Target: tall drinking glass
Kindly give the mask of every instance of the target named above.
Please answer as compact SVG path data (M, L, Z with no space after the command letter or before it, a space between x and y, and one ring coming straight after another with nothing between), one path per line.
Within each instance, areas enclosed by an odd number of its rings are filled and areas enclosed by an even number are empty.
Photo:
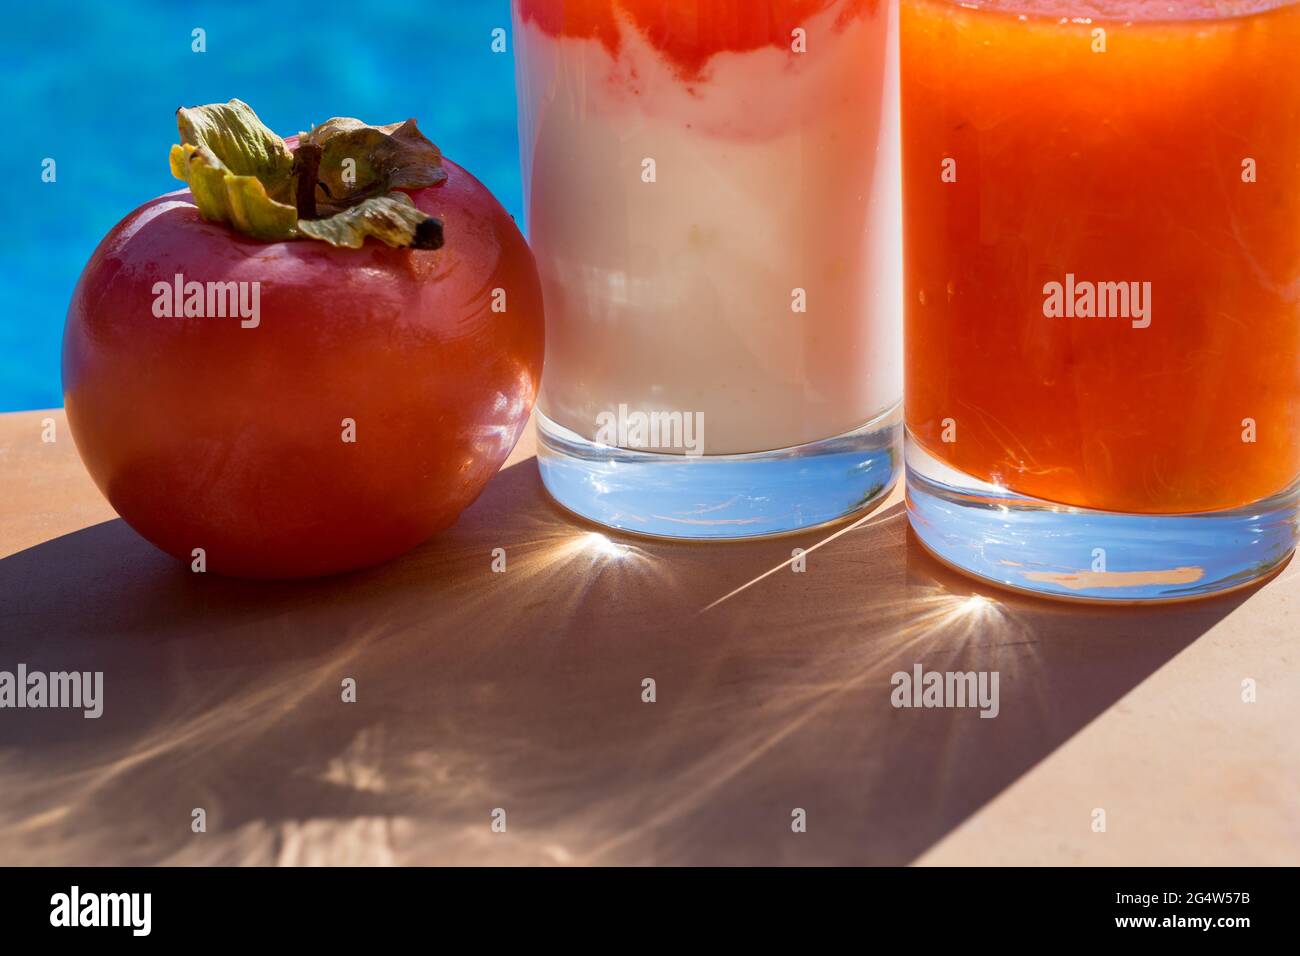
M1186 598L1239 587L1276 569L1295 548L1300 436L1300 4L1286 0L901 0L908 512L924 546L959 569L1011 587L1069 598L1130 601Z
M886 63L890 5L886 0L757 0L743 4L692 0L514 0L522 159L530 238L542 277L547 321L546 364L539 404L539 463L545 486L562 505L597 522L640 533L691 538L728 538L778 533L828 522L864 508L888 490L901 466L901 268L896 111L896 62Z

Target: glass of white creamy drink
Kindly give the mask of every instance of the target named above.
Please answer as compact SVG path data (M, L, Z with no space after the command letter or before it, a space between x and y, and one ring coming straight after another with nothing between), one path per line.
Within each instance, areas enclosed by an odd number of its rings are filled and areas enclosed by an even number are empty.
M825 523L863 510L892 487L899 464L901 272L896 73L887 0L759 0L744 4L680 0L514 0L514 23L527 227L543 281L547 326L546 360L538 413L540 470L546 487L562 505L597 522L638 533L689 538L730 538L780 533Z

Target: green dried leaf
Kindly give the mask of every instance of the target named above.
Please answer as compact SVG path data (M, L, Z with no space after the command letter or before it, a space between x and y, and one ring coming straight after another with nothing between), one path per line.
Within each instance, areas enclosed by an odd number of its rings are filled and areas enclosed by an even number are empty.
M271 198L261 180L255 176L234 174L207 147L185 144L172 147L170 162L173 175L189 184L195 203L204 219L217 222L228 222L241 232L264 241L275 241L295 238L298 234L297 210L294 206L278 202Z
M304 136L302 140L320 146L323 152L319 175L328 195L327 208L340 209L396 189L420 189L443 182L447 177L438 148L421 133L414 119L384 126L372 126L354 118L340 117L331 119Z
M275 241L296 238L300 230L296 207L276 202L269 197L263 184L258 178L251 176L227 176L226 185L232 224L242 233L264 241Z
M434 249L442 246L442 223L418 209L407 194L400 192L393 192L384 196L368 198L355 206L323 219L298 221L298 228L302 234L338 246L359 249L367 236L372 236L392 247L408 247Z
M396 189L420 189L446 180L439 149L420 133L415 121L374 127L352 118L335 118L301 137L298 159L243 101L177 110L180 145L173 146L169 157L172 174L187 183L202 217L210 221L228 223L244 234L267 242L307 237L350 248L360 248L369 235L391 246L436 249L442 246L442 223L417 209L410 197Z
M208 148L233 175L256 176L276 200L288 200L293 159L292 154L282 139L262 123L250 106L237 99L225 103L178 109L177 120L181 143Z

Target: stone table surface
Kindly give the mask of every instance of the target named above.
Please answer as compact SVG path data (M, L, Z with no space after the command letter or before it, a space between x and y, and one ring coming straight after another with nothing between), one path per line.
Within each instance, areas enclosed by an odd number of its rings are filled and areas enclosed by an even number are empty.
M608 535L556 507L540 487L531 433L456 526L404 557L374 570L310 583L258 583L194 574L138 537L113 512L81 467L61 410L0 415L0 669L104 671L104 713L0 708L0 864L400 863L449 864L1279 864L1300 862L1300 567L1291 563L1266 584L1214 600L1152 608L1104 608L1037 601L977 585L930 560L909 533L898 492L857 523L761 542L700 545ZM974 709L895 709L891 675L924 669L999 673L999 715L983 720ZM492 571L493 548L506 549L506 572ZM342 681L356 680L357 701L342 702ZM193 809L205 810L206 832L192 832ZM655 680L655 702L642 702L643 679ZM803 572L789 564L794 547L806 549ZM805 811L806 832L793 832L795 809ZM505 833L492 829L496 809L505 810Z

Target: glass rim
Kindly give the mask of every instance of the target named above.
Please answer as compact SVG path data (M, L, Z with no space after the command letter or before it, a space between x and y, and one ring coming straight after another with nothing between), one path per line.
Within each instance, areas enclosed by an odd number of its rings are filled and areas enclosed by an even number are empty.
M1221 22L1267 15L1300 4L1300 0L1168 0L1159 4L1149 0L1003 0L902 0L903 4L920 5L928 4L960 8L971 13L1010 18L1021 22L1056 23L1084 26L1095 23L1108 24L1192 24ZM1124 6L1127 10L1105 10L1106 6ZM1150 10L1156 5L1175 8L1159 11Z

